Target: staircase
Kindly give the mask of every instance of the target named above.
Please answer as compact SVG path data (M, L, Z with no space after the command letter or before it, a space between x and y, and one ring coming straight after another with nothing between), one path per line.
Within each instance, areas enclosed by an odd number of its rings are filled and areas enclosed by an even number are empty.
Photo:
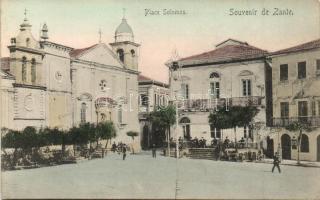
M189 154L187 154L187 157L193 159L199 159L214 160L216 159L214 149L212 148L190 148L189 150Z

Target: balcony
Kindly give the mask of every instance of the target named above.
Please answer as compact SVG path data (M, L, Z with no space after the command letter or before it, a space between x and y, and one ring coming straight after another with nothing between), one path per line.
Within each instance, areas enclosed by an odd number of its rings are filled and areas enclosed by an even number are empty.
M261 102L262 97L256 96L251 96L249 97L237 97L229 98L209 99L193 99L183 100L179 101L178 105L179 109L191 111L208 111L213 109L217 107L225 107L227 108L233 106L260 106L262 101Z
M299 122L303 124L306 124L311 127L319 127L320 125L320 116L303 116L299 117L283 118L273 118L273 126L276 127L285 127L294 122Z

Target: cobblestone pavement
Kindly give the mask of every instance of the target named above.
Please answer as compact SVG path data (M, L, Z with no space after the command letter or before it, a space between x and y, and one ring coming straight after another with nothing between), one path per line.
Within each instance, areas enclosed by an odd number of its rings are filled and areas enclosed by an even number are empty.
M2 172L2 198L9 198L171 198L267 198L284 198L288 199L305 198L320 198L319 182L320 178L320 168L310 168L282 165L282 173L271 173L272 165L267 163L242 163L202 160L180 159L169 158L158 156L155 160L151 156L151 152L138 155L128 155L125 161L121 160L121 155L111 153L104 158L81 162L77 164L64 165L34 169Z

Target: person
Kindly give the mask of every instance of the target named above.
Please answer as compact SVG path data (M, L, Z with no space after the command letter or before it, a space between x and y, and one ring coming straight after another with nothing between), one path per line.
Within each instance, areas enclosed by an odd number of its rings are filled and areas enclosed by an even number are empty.
M126 146L124 143L122 146L123 160L125 160L126 156Z
M240 144L240 148L244 148L245 144L245 141L243 137L242 137L240 141L239 140Z
M278 152L276 152L273 158L273 163L272 174L273 172L275 167L277 167L279 172L280 173L281 173L280 164L279 166L280 163L279 156Z
M112 152L115 153L117 146L115 142L112 144Z
M155 158L156 158L156 148L155 144L153 144L152 149L152 157Z
M225 149L226 148L230 147L229 146L230 141L227 136L224 142Z

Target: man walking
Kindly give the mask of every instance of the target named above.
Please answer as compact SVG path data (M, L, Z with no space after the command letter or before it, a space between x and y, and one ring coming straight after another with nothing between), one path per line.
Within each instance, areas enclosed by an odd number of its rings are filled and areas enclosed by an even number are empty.
M156 158L156 148L155 144L153 144L152 149L152 157L155 158Z
M276 152L273 159L273 163L272 174L273 172L275 167L277 167L280 174L281 172L281 170L279 164L280 163L279 156L278 152Z
M123 159L124 161L126 157L126 146L125 143L122 147Z

